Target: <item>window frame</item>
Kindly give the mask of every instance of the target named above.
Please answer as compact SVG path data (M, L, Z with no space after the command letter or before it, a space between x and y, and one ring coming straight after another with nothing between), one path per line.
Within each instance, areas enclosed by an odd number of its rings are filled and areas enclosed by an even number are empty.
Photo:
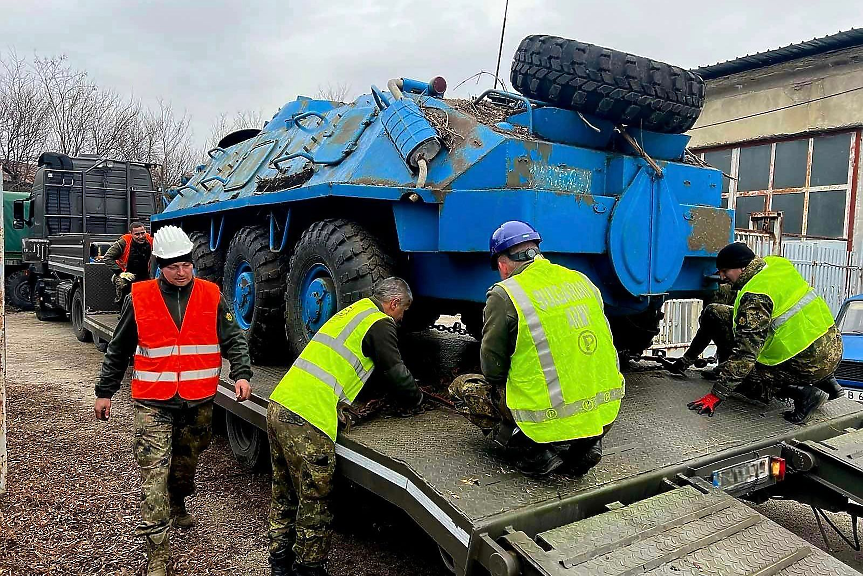
M760 141L731 146L722 146L698 150L696 154L704 162L705 153L731 149L731 177L728 187L728 192L720 195L728 201L728 209L736 210L738 197L751 196L766 196L765 205L768 211L773 210L773 196L777 195L803 193L803 220L800 234L783 232L783 236L803 238L849 241L853 230L853 206L852 202L856 194L855 168L859 165L856 153L861 135L860 130L844 130L793 137L783 138L770 141ZM810 186L811 181L814 144L816 138L841 135L850 133L848 172L845 184L821 186ZM845 210L843 222L843 236L837 238L814 236L808 236L810 193L815 191L845 191ZM805 181L804 186L778 189L774 188L777 143L808 139ZM740 154L741 149L754 146L761 146L769 143L771 148L767 189L737 192ZM745 230L749 223L739 223L735 222L735 226Z

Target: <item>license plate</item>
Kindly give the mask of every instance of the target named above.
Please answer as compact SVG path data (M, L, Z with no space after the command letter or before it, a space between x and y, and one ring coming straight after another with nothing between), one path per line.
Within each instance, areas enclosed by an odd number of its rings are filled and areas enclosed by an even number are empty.
M766 456L751 461L745 462L712 472L711 483L716 487L725 490L729 490L744 485L751 484L770 477L770 457Z
M847 398L860 402L863 402L863 390L850 389L846 389L845 392Z

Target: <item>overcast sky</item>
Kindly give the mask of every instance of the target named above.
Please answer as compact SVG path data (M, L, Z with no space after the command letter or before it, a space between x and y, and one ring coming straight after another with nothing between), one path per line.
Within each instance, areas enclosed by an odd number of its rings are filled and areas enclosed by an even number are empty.
M426 2L401 0L320 0L316 2L289 0L207 1L117 0L0 0L0 47L13 47L21 57L67 55L72 66L87 70L99 85L136 96L151 106L160 96L191 115L196 140L202 143L219 113L261 109L267 117L299 94L313 96L322 85L349 84L352 97L368 91L369 84L385 85L388 78L444 76L452 87L478 71L495 69L504 0L430 0ZM860 0L792 1L735 0L671 2L654 0L587 2L575 0L510 0L501 71L507 79L511 58L521 38L529 34L554 34L618 49L692 68L863 25L863 4ZM492 85L486 77L479 84L469 83L450 95L467 96Z

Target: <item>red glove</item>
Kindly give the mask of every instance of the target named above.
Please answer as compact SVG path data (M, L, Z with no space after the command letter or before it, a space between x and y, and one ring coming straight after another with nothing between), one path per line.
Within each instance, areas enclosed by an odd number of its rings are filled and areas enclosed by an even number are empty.
M708 393L707 395L695 401L688 403L687 405L690 410L697 410L699 414L708 414L711 418L714 414L715 408L723 401L712 393Z

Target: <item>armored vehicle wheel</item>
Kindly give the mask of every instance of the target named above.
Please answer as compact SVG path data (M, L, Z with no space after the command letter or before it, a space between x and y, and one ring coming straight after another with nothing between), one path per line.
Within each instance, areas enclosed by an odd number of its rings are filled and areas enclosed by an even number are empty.
M374 283L391 275L394 268L394 262L378 240L358 224L342 219L315 222L302 235L296 245L290 261L285 292L285 316L287 337L294 356L298 355L316 332L334 313L348 305L370 295Z
M653 307L640 313L626 316L612 316L608 318L611 329L615 347L619 353L635 356L639 356L651 345L653 340L659 333L659 324L663 316L661 307Z
M577 41L553 36L532 35L523 39L514 57L511 70L512 86L523 95L620 123L641 127L651 131L669 133L683 133L694 125L704 104L705 89L703 80L695 73L657 61Z
M226 410L225 415L225 425L230 446L235 457L239 463L250 470L259 471L264 469L269 461L268 441L265 434L253 425Z
M70 319L73 332L78 340L82 342L87 342L91 340L92 334L84 327L84 312L83 291L79 288L74 290L71 303L71 308Z
M32 289L29 280L29 270L19 270L9 275L6 279L6 296L9 303L13 306L22 310L33 310L34 307Z
M268 231L264 228L248 226L240 229L231 241L225 257L222 292L226 301L231 308L237 322L247 335L253 363L266 363L268 359L283 352L285 345L283 324L284 307L282 278L285 270L285 259L281 254L270 251Z
M211 251L209 247L209 237L206 233L198 231L189 232L189 237L193 244L192 256L195 267L195 273L197 277L214 282L221 285L224 266L224 254L221 250Z

